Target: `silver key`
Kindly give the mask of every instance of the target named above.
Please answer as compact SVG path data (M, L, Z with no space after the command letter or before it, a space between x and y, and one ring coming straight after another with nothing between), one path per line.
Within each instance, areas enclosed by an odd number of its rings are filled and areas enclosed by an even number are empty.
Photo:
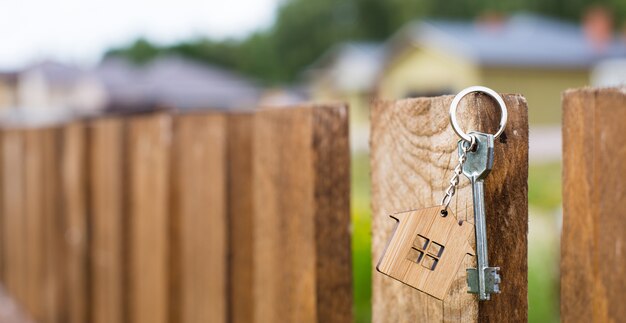
M478 294L480 300L489 300L492 293L500 293L499 284L500 282L499 267L489 267L488 262L487 237L484 201L484 180L491 171L493 165L494 135L475 132L468 134L476 139L476 150L466 152L467 159L462 169L464 175L471 181L473 194L473 202L476 244L476 252L478 268L467 268L467 274L468 292ZM459 143L459 153L462 153L463 145L468 143L462 140Z

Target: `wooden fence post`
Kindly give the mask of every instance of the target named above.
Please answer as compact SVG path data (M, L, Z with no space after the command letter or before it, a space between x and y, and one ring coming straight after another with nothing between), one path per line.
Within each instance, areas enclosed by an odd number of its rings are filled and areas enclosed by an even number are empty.
M128 214L130 222L129 250L130 272L129 282L130 290L130 323L167 323L169 315L169 262L169 234L170 230L169 213L169 178L172 132L172 117L166 114L155 114L147 116L135 117L128 120L128 144L129 152L128 167L129 195L130 201Z
M44 260L46 256L43 250L45 244L43 206L44 197L43 192L44 188L43 171L44 160L42 145L42 130L28 129L25 131L24 170L24 193L26 198L24 218L25 222L24 246L25 260L25 283L26 289L24 305L28 311L36 321L43 321L45 317L43 299L47 297L48 290L45 286Z
M253 277L253 217L252 161L252 140L254 113L236 113L228 116L228 244L230 249L228 287L229 320L233 323L252 323L255 303L252 295Z
M0 287L6 294L7 282L5 273L6 267L6 249L4 235L6 231L5 228L5 223L6 217L4 205L5 201L4 200L4 171L5 173L4 165L5 161L4 148L4 131L0 127L0 283Z
M3 145L3 204L3 232L2 236L4 252L5 267L3 280L9 293L24 307L25 303L25 254L24 243L26 239L24 224L25 205L26 201L24 194L24 145L24 131L17 129L4 129L2 138Z
M626 93L623 88L608 88L604 89L585 88L566 91L563 96L563 222L561 245L561 318L563 322L621 322L626 318L626 309L622 302L626 296L626 256L625 248L626 226L623 208L626 197L626 188L624 181L626 170L626 138L623 133L626 126Z
M492 300L478 303L476 296L467 293L466 268L475 266L475 258L468 256L461 267L445 301L440 301L373 270L373 322L523 322L527 320L527 228L528 122L526 100L518 95L505 95L504 99L508 107L509 119L506 130L495 142L495 160L493 170L486 180L485 197L490 264L501 267L501 294L493 296ZM438 205L458 160L456 146L458 138L450 126L448 111L453 96L375 102L372 113L371 136L371 165L373 217L372 228L373 269L378 261L391 235L395 222L388 216L392 213ZM462 100L458 116L464 129L495 133L500 116L495 102L480 94L471 94ZM451 204L452 210L458 218L473 223L472 197L469 182L463 175L460 186Z
M172 269L170 322L179 322L200 323L204 322L227 323L227 278L228 258L226 206L226 180L227 173L226 152L226 118L223 114L213 113L204 114L194 113L176 116L174 120L174 138L172 154L171 217L171 255L169 263Z
M128 237L127 232L126 203L129 190L125 179L127 175L125 159L126 152L125 143L125 127L126 121L120 118L106 118L88 122L87 132L88 152L87 154L88 200L90 229L89 248L89 264L88 269L90 278L89 297L89 321L95 323L124 322L129 298L127 285L128 261Z
M254 117L252 169L253 205L253 231L252 262L254 267L252 289L254 300L253 322L352 322L352 302L349 195L349 153L347 108L343 106L310 106L287 109L270 109L258 111Z
M60 176L59 180L60 188L60 208L62 224L60 232L55 232L63 241L63 254L65 269L59 273L63 278L66 287L65 293L62 297L65 301L66 312L63 321L70 323L81 323L87 321L88 302L87 267L87 235L86 152L86 133L84 124L80 122L74 122L60 128L60 145L49 148L53 150L60 148Z
M65 239L67 232L66 224L62 214L61 189L62 191L61 178L61 129L56 126L38 129L26 130L36 132L40 142L39 146L41 162L39 178L34 176L29 181L27 176L27 192L30 185L39 186L41 191L41 199L38 201L27 196L28 204L41 204L39 225L42 227L35 232L42 235L40 250L42 258L39 262L43 276L42 285L33 287L35 292L41 299L44 319L37 321L49 323L58 323L69 322L68 313L68 305L71 301L72 294L68 289L65 273L68 268ZM35 240L30 236L26 236L30 241Z

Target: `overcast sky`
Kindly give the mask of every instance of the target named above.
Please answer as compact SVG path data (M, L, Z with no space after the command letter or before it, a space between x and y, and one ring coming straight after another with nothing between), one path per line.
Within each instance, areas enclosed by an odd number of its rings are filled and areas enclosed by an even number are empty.
M91 64L97 61L105 50L113 46L127 44L141 35L160 43L169 43L196 36L207 36L215 38L242 37L254 30L266 27L272 23L279 0L178 0L172 1L150 0L0 0L0 69L11 69L45 58L51 58L78 64Z

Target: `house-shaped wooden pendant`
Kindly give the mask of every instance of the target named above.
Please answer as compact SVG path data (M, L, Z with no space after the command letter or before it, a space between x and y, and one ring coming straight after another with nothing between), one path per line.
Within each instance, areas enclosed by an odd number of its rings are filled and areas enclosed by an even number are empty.
M429 208L390 215L399 222L377 266L378 271L441 300L446 296L464 258L467 254L475 255L469 242L474 230L474 224L467 222L459 223L456 218L451 212L445 217L441 216L441 205Z

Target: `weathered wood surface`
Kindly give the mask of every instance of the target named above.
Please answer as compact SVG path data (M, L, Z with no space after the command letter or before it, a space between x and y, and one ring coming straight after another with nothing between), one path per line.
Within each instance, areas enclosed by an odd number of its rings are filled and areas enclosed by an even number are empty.
M288 109L263 110L257 113L254 120L253 145L253 199L254 219L253 272L254 322L352 322L351 266L349 224L349 154L347 124L348 119L346 106L319 106Z
M91 122L88 127L87 139L88 143L88 154L87 159L89 208L90 212L89 266L88 267L90 283L89 294L89 317L91 322L96 323L122 322L126 311L125 307L128 303L128 286L123 273L127 273L127 247L128 243L127 226L129 222L125 218L126 202L125 198L129 192L125 179L125 133L124 120L107 118Z
M236 113L228 116L228 216L228 244L230 249L228 282L229 296L228 302L229 306L229 318L231 323L246 323L253 322L253 316L255 303L253 297L253 260L255 256L253 252L253 218L252 165L252 141L253 113Z
M6 282L5 270L6 264L5 254L6 250L5 245L5 239L3 239L5 232L5 215L3 190L4 184L4 144L3 135L0 131L0 282Z
M626 194L623 175L626 171L626 138L623 133L626 126L626 91L624 87L605 89L586 88L566 91L563 96L563 225L561 244L561 317L563 322L623 322L626 318L626 308L623 303L626 293L626 255L624 251L626 228L623 211Z
M41 245L43 280L43 285L34 287L41 300L42 304L43 318L40 322L53 323L60 323L69 322L67 305L72 303L69 299L73 296L69 290L65 274L67 270L67 246L64 242L67 232L62 214L61 175L61 129L57 127L49 127L37 130L41 137L40 147L41 151L41 178L33 178L31 183L27 181L27 188L30 184L41 186L41 210L40 221L42 237ZM28 236L29 242L32 237Z
M61 232L53 233L60 236L62 240L63 258L64 269L60 273L65 284L65 295L61 298L66 303L62 306L67 310L62 321L70 323L81 323L87 321L88 295L87 276L87 234L86 155L86 132L83 124L76 122L63 127L60 131L60 146L51 149L59 148L60 158L60 187L59 191L61 218Z
M350 241L348 116L346 107L337 105L268 110L232 115L209 113L174 116L162 113L132 117L93 119L47 128L2 129L0 163L1 174L0 261L4 266L0 273L9 293L38 323L89 322L99 323L122 322L350 322L352 318L352 289Z
M502 293L492 297L491 301L478 303L476 295L467 294L466 268L475 267L475 258L468 257L461 267L445 301L438 300L377 272L373 272L373 322L522 322L527 320L527 229L528 121L526 100L518 95L504 95L509 113L509 119L506 130L495 143L495 160L493 170L486 180L485 198L490 265L501 267ZM448 111L453 96L412 99L398 101L377 101L373 105L371 131L371 165L373 218L372 229L372 243L373 261L375 265L392 233L395 221L389 218L389 214L437 205L443 195L458 159L456 150L458 138L450 126ZM460 104L458 117L464 129L495 133L501 115L495 103L483 95L469 94ZM458 218L473 223L471 186L464 176L451 205ZM471 244L475 245L473 234Z
M12 297L38 322L60 322L66 315L63 309L61 296L65 287L65 282L62 278L64 252L60 232L62 232L59 204L59 166L60 156L58 152L59 132L58 128L40 128L27 130L11 129L5 130L2 136L3 156L3 211L2 209L4 259L6 266L3 279Z
M169 269L169 233L170 229L169 216L169 181L172 117L165 114L154 115L132 118L128 125L128 146L129 214L129 250L130 278L129 276L130 298L129 320L134 323L164 323L168 321L169 313Z
M227 191L226 182L226 131L227 121L225 116L220 114L191 114L176 117L174 124L174 139L172 155L172 237L170 264L173 268L172 281L172 322L200 323L205 322L227 322L227 278L228 258L226 204Z
M44 177L44 163L43 140L44 132L38 129L29 129L25 131L24 170L24 193L26 198L24 219L25 223L24 245L25 267L25 299L24 306L36 321L43 321L47 318L45 309L44 300L48 295L49 290L46 281L48 269L44 261L48 258L44 251L47 236L44 230L44 191L47 183Z
M8 129L3 131L2 137L3 159L3 192L2 196L3 232L2 236L5 265L3 280L9 294L19 303L25 305L25 251L24 244L25 239L24 218L25 211L24 180L24 130Z

